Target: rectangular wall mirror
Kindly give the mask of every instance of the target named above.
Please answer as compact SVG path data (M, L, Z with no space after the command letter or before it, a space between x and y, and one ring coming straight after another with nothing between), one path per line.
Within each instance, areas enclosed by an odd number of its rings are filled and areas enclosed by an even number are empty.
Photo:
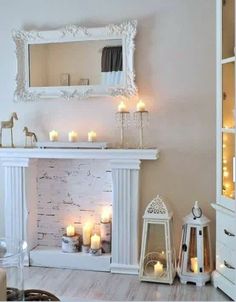
M73 98L82 99L88 97L103 95L109 95L114 96L118 95L129 96L135 95L137 92L135 81L133 62L134 46L134 39L136 32L136 21L131 21L116 25L111 24L105 27L97 28L85 28L74 25L70 25L59 30L47 31L17 31L13 33L13 37L16 44L16 50L18 67L17 84L15 95L18 100L35 100L43 98L64 98L69 99Z

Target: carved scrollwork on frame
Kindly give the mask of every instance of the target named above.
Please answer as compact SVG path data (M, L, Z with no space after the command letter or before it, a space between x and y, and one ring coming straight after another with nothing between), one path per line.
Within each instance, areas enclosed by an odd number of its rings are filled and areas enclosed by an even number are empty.
M68 25L61 29L61 31L62 37L69 36L67 35L72 35L73 37L80 36L90 36L89 31L86 27L83 27L75 25Z
M15 100L20 101L34 101L45 98L58 98L67 100L76 99L84 99L93 96L117 96L122 95L127 97L132 96L137 94L137 88L135 84L135 74L133 66L133 59L135 47L134 40L136 33L137 21L128 21L121 24L110 24L104 27L91 28L70 24L58 30L44 31L25 31L23 30L13 31L13 39L16 46L17 70L15 96ZM109 40L109 39L114 40L118 39L122 41L123 61L123 80L122 84L112 86L102 84L96 85L80 85L66 86L30 87L30 79L29 46L32 44L37 44L58 43L69 42Z

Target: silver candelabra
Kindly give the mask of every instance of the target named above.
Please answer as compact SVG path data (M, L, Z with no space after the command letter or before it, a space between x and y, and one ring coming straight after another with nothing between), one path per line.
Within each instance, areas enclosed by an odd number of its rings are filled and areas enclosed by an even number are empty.
M143 129L148 125L149 117L149 112L145 110L143 111L138 111L134 112L134 119L136 127L139 129L139 147L140 149L144 148L143 137Z
M124 129L128 127L129 126L130 118L130 113L127 111L116 112L116 119L118 126L120 129L120 147L123 148L124 148Z

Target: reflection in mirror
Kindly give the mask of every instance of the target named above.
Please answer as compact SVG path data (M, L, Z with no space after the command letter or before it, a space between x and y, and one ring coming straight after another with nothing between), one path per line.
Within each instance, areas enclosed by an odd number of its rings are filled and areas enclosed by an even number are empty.
M122 41L121 39L110 39L108 40L98 40L56 43L36 44L29 44L29 86L32 87L70 86L87 85L95 85L118 86L123 84L123 64Z

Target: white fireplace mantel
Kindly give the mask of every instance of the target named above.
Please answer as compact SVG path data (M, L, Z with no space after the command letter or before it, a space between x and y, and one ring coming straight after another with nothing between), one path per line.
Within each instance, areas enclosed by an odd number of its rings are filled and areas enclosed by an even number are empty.
M37 159L105 159L110 161L112 172L113 198L112 258L110 268L111 272L118 273L138 274L138 226L139 194L139 174L141 161L146 160L157 160L160 152L156 149L74 149L52 149L2 148L0 151L0 161L5 171L5 235L8 237L13 237L27 240L29 247L29 251L37 246L36 230L37 226L37 214L34 206L37 202L37 188L36 184L37 174ZM80 268L80 261L77 260L75 267L71 266L69 268ZM83 261L81 260L82 265L81 268L85 269ZM60 265L57 267L63 267L59 261Z
M134 160L154 160L158 158L159 153L157 149L53 149L25 148L2 148L0 151L0 159L9 158L19 158L46 159L107 159L109 160L114 159L118 159L125 160L123 159Z

